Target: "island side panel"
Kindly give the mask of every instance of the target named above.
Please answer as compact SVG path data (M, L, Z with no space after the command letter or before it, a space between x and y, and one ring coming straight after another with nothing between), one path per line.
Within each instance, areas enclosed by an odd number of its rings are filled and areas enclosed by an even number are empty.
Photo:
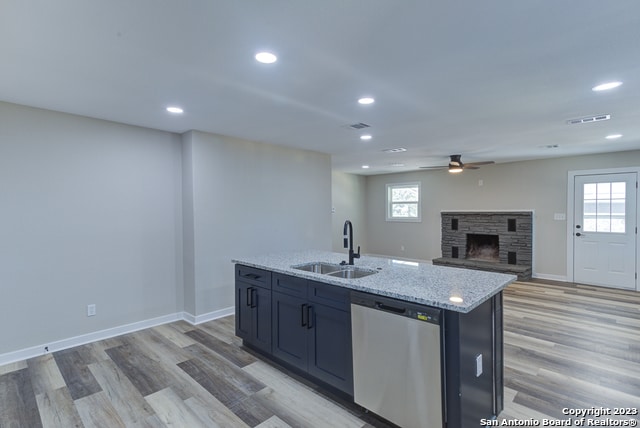
M476 426L481 419L488 419L501 412L503 388L502 383L502 337L501 322L497 322L497 316L501 316L501 292L468 313L445 311L445 326L446 398L447 426L452 427Z
M494 385L495 390L494 403L495 407L494 412L497 417L504 408L504 334L503 311L503 291L492 298L493 311L494 315L494 350L495 354L494 365L495 380Z

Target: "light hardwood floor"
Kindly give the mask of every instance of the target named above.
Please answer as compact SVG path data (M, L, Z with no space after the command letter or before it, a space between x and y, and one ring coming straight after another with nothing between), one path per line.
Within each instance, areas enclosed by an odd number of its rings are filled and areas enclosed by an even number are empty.
M312 384L260 360L244 350L234 335L233 316L195 326L182 322L177 322L0 367L0 427L237 427L385 427L389 425L336 396L323 392ZM536 281L511 284L505 292L505 408L499 419L567 419L561 409L640 407L640 293L568 284Z
M562 409L587 409L592 407L640 409L640 292L571 284L536 281L535 283L514 283L507 288L504 299L505 351L505 410L500 416L504 418L567 419ZM612 416L611 419L630 419L631 417ZM633 417L640 421L640 414Z

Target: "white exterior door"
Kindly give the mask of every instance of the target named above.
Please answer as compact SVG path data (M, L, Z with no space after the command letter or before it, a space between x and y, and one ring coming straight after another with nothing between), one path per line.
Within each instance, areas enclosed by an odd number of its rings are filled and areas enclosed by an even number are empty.
M589 175L576 175L574 179L574 223L573 236L574 258L574 281L578 283L590 284L629 289L636 289L636 223L637 173L628 173L599 174Z

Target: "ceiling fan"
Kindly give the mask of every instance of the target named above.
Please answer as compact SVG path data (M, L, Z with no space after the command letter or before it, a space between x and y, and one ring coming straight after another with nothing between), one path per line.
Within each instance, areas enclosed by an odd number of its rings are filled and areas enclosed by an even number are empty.
M494 164L494 161L486 161L480 162L466 163L466 164L461 161L461 154L456 154L454 155L450 155L450 163L446 166L420 167L422 169L439 169L448 168L449 173L457 173L461 172L465 169L479 169L479 166L482 165Z

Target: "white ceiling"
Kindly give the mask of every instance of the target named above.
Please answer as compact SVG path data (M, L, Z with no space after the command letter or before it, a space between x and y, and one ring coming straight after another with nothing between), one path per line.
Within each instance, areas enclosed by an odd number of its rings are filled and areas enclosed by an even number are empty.
M445 165L450 154L461 153L466 162L493 160L497 162L640 149L640 2L636 0L331 0L0 0L0 100L179 133L193 129L332 154L334 170L366 174L414 170L421 166ZM610 113L611 121L567 126L566 119ZM258 64L252 56L264 48L278 54L279 62L270 65ZM360 141L360 132L346 126L360 121L370 125L371 142ZM615 79L625 84L609 92L592 92L592 86ZM170 105L180 105L186 112L179 117L163 110ZM360 106L355 100L364 95L375 96L375 104ZM386 154L383 149L405 147L405 153ZM624 134L619 140L605 140L606 134Z

